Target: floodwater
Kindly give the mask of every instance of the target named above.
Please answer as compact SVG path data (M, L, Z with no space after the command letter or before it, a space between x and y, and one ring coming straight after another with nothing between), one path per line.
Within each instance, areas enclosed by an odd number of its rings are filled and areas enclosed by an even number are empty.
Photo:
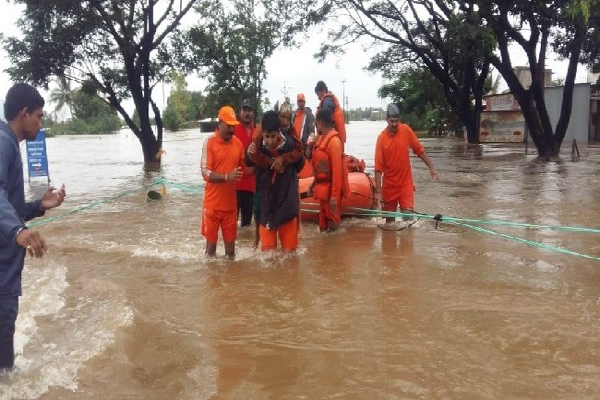
M240 230L236 261L206 260L199 226L202 198L199 159L204 134L192 131L167 135L163 173L145 174L142 169L140 145L132 135L124 132L113 136L48 138L52 184L67 184L68 200L46 217L57 217L39 226L51 249L43 260L26 259L24 288L17 328L17 370L0 378L0 399L94 399L111 400L140 399L493 399L599 399L600 389L600 237L597 232L577 232L506 225L478 225L499 234L423 219L408 230L392 232L379 229L375 218L346 218L339 233L322 235L311 221L303 221L300 248L297 255L263 254L252 251L252 230ZM424 143L442 178L432 183L422 162L413 156L417 211L431 215L545 225L600 228L600 149L588 147L579 161L572 161L568 152L561 163L539 163L520 146L489 145L470 147L455 139L424 139ZM349 125L348 153L364 158L372 171L374 140L384 123L354 122ZM167 197L160 202L147 202L145 187L161 177L167 180ZM44 184L36 181L27 187L28 195L40 192ZM558 252L557 246L577 253ZM542 248L536 242L556 248Z

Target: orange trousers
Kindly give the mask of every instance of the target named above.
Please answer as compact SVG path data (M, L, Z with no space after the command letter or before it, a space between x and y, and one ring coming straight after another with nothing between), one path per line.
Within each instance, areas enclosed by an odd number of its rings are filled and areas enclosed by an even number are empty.
M411 187L394 188L390 190L385 190L387 189L382 190L382 211L386 211L395 212L399 206L401 210L407 210L414 211L414 186L409 186Z
M203 209L201 229L201 233L209 243L217 243L219 228L221 229L222 237L224 242L235 242L237 234L237 210L230 211L226 211L207 209Z
M328 229L328 222L330 221L336 224L340 224L341 220L341 198L337 200L337 208L336 212L333 212L330 205L330 200L320 200L319 217L318 225L321 230Z
M297 249L299 241L298 238L298 219L296 218L279 226L273 230L267 229L267 227L261 224L259 230L261 245L261 250L265 251L277 248L277 237L279 234L279 239L281 243L281 247L286 251L293 251Z

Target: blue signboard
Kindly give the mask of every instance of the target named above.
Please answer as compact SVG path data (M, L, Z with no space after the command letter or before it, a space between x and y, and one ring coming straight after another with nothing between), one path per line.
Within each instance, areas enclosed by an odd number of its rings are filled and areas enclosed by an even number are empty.
M26 149L29 178L34 177L42 177L47 176L49 181L48 161L47 157L45 136L45 132L42 128L37 134L35 140L31 141L26 141Z

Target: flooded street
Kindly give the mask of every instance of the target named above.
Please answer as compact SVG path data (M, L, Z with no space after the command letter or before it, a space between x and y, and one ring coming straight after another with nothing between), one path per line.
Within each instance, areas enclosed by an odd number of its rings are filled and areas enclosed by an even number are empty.
M539 225L575 226L600 229L600 148L591 146L576 163L566 151L563 163L539 163L520 146L489 145L469 147L457 139L423 139L423 143L442 179L432 182L421 160L411 156L416 186L416 211L429 215L442 214L441 224L424 217L412 228L396 232L380 230L374 218L345 218L341 232L324 236L313 222L304 221L297 255L268 254L252 251L253 230L239 230L236 261L225 261L220 241L216 260L204 259L204 241L199 232L202 195L199 163L202 144L208 133L186 132L166 135L164 167L162 173L143 173L141 146L133 135L57 137L47 139L52 184L66 183L68 198L61 208L54 210L39 227L51 250L42 260L26 259L16 341L16 371L0 378L0 398L53 400L202 399L365 399L549 400L600 399L600 233L493 224L468 223L489 230L484 232L443 221L445 217ZM347 153L364 158L371 173L376 135L385 127L383 122L352 122L348 127ZM161 201L147 202L146 192L159 177L165 179L168 195ZM29 196L44 189L43 182L33 182L27 189Z

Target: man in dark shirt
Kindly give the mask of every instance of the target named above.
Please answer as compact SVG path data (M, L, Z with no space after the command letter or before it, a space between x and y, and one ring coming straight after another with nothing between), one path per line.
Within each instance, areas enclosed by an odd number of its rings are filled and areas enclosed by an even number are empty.
M14 342L15 324L18 312L19 297L21 293L21 277L26 250L32 257L41 258L47 250L45 241L39 232L27 228L24 223L33 218L43 215L46 210L59 206L63 202L65 195L64 184L58 191L51 187L45 192L41 199L33 202L25 202L23 170L19 144L22 140L34 140L42 125L44 100L36 89L25 83L18 83L9 89L4 105L4 113L7 123L0 121L0 371L11 370L14 364Z

